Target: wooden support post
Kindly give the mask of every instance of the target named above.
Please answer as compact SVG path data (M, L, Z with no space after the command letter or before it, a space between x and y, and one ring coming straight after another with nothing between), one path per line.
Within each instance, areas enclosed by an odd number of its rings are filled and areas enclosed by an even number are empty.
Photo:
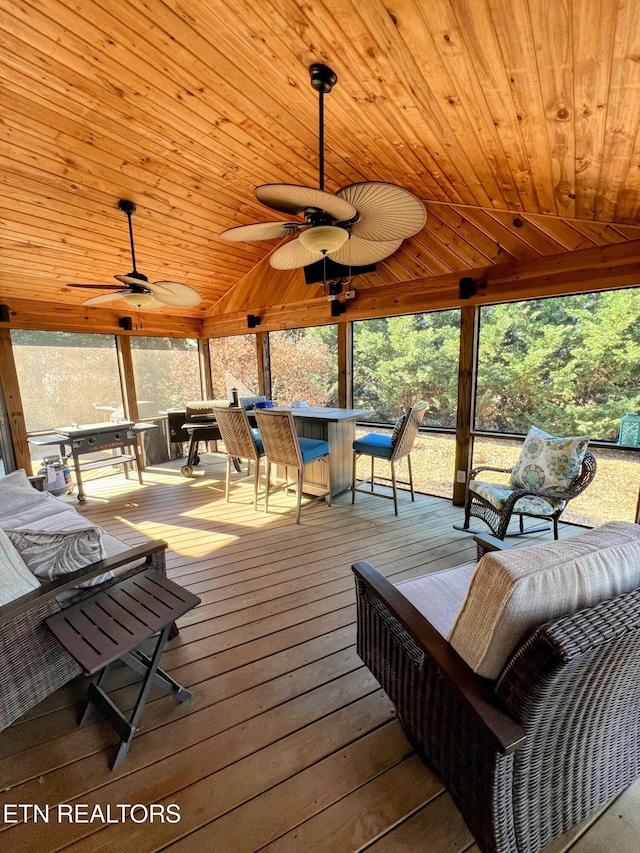
M116 341L118 364L122 395L124 412L127 419L137 422L139 420L139 416L135 386L133 365L131 349L131 340L129 336L117 335Z
M201 396L203 400L213 400L213 388L211 370L210 348L209 339L198 339L198 352Z
M636 509L636 513L635 522L640 525L640 489L638 495L638 500Z
M256 352L258 371L259 386L258 393L270 400L272 397L272 386L271 377L269 337L268 332L258 332L256 335Z
M478 306L465 306L461 308L460 327L460 349L458 379L458 400L456 430L456 446L453 497L453 505L464 506L467 478L472 464L473 442L471 431L473 424L473 413L475 402L477 354L480 310Z
M349 321L339 322L337 330L338 336L338 406L342 408L353 408L353 323Z
M28 475L32 474L31 460L27 438L27 433L16 368L13 353L10 330L2 328L0 332L0 390L3 401L5 419L8 424L15 464L19 468L24 468Z

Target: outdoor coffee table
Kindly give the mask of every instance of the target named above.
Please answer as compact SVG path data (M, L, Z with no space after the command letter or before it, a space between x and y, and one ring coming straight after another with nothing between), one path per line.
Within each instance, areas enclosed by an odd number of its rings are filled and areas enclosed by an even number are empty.
M97 707L120 735L120 746L112 767L116 768L126 757L151 687L154 683L182 702L191 698L191 693L176 682L159 667L160 659L174 621L200 603L199 598L153 570L148 570L113 585L49 618L47 624L57 638L88 675L100 674L97 680L90 683L88 690L88 704L79 725L85 723L91 715L93 706ZM144 676L131 716L127 718L106 694L102 687L109 665L119 659ZM159 636L154 650L149 658L138 646L158 632Z

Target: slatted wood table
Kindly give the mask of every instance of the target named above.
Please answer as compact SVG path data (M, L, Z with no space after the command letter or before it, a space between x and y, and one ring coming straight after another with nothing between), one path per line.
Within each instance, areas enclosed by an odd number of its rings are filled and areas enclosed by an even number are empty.
M91 715L93 706L99 709L120 735L121 743L112 767L116 768L126 757L152 684L157 685L182 702L191 698L191 693L177 683L159 667L160 659L174 621L200 603L199 598L153 570L149 570L124 580L50 617L46 624L88 675L101 674L88 688L88 704L80 723L85 723ZM106 694L102 687L109 665L119 659L144 676L131 716L127 718ZM141 644L159 631L157 642L150 658L138 648Z

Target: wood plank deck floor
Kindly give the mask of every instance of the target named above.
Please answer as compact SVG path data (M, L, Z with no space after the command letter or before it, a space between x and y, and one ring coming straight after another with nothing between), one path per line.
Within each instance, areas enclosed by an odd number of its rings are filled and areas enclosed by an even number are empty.
M476 845L441 782L418 760L404 736L388 699L355 653L355 611L351 562L365 558L396 580L451 566L475 557L471 538L452 529L463 513L440 498L419 495L413 505L403 493L398 519L389 502L358 494L355 508L344 494L330 507L316 503L303 510L301 526L294 523L293 498L277 494L270 515L252 510L250 483L237 486L228 505L224 500L222 459L206 454L194 480L181 478L178 461L146 470L144 487L117 474L87 482L88 500L80 512L133 545L158 537L169 541L168 575L200 596L203 603L180 621L180 636L168 644L161 665L193 692L193 699L182 706L166 695L153 693L125 763L114 772L109 769L117 737L100 719L78 730L76 724L85 682L81 678L54 694L0 735L0 804L34 804L51 809L49 822L0 823L0 848L7 853L70 851L180 851L326 853L415 851L479 853ZM550 847L550 851L637 853L640 846L640 787L636 784L595 821ZM58 821L54 806L62 802L82 805L88 818L98 805L104 818L118 819L118 804L142 804L133 815L140 821L147 803L179 805L180 822L155 821L114 823ZM133 705L135 674L121 666L113 672L108 688L122 709ZM564 526L562 535L573 535L577 529Z

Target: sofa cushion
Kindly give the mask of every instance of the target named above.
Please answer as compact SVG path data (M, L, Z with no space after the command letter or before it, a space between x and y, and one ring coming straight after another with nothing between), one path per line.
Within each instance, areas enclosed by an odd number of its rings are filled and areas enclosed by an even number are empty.
M27 568L16 549L5 532L0 529L0 607L40 587L40 584Z
M81 527L96 527L91 521L76 511L72 505L45 492L43 500L36 504L24 506L6 514L0 515L0 528L5 529L22 529L20 528L56 531L60 530L77 529Z
M34 488L28 478L24 469L19 469L0 478L0 515L12 512L21 508L42 502L47 499L47 494Z
M553 436L532 425L523 444L519 460L511 471L510 485L518 487L562 492L569 488L579 474L581 465L591 437L585 435L565 438Z
M479 562L471 580L467 594L449 636L450 643L477 673L487 678L496 679L512 653L529 632L545 622L587 608L640 586L640 526L629 522L610 522L574 538L500 552L488 552Z
M65 574L72 573L107 557L102 542L101 530L95 527L55 532L25 529L4 531L30 571L43 582L53 580ZM94 586L114 577L110 571L83 582L79 586Z
M476 566L475 562L470 562L451 569L436 572L397 583L396 587L432 625L443 637L447 637L466 594L472 574Z

